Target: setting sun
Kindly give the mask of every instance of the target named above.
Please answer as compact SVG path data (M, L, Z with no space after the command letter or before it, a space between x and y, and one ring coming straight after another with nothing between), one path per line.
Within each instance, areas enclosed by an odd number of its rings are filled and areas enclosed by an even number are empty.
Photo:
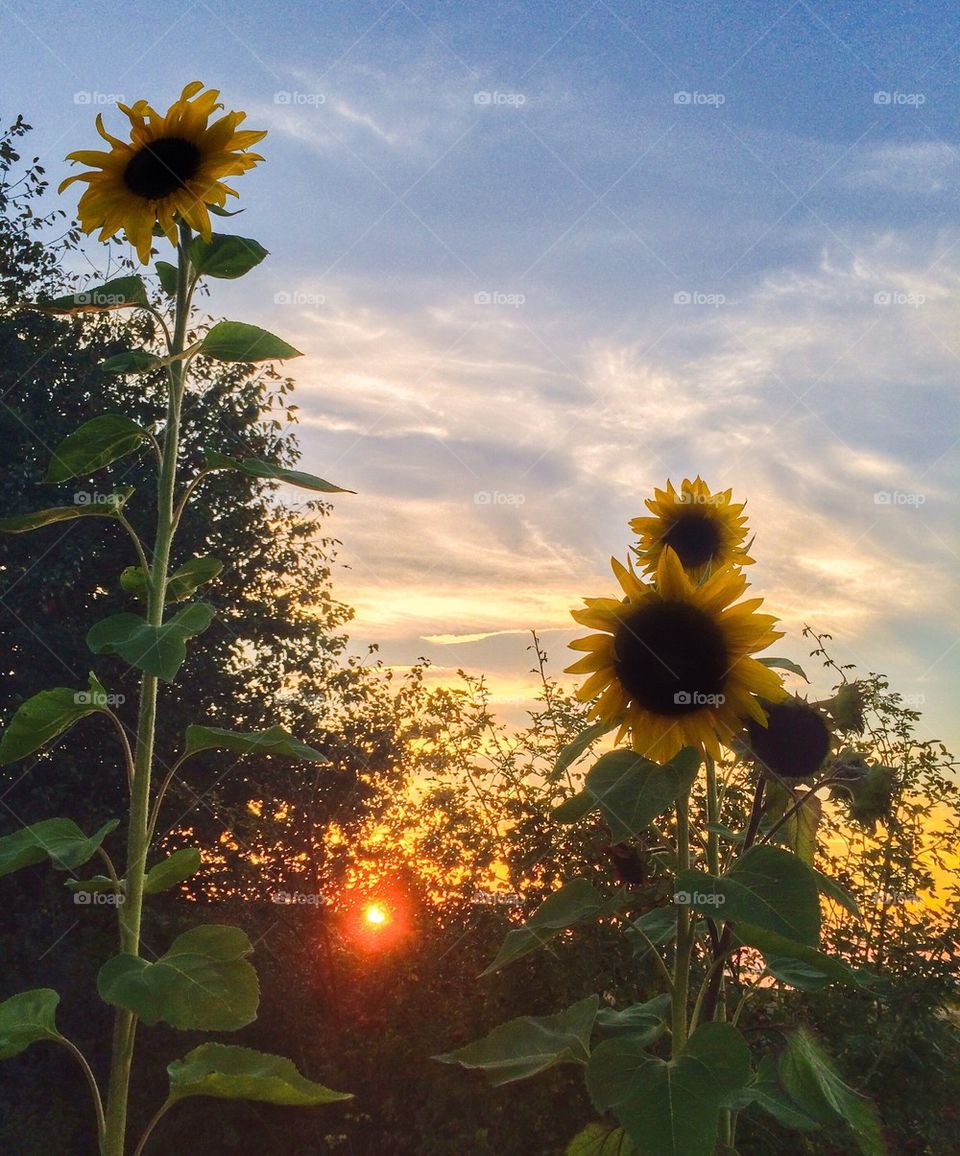
M383 906L375 903L365 908L364 913L364 918L367 924L374 928L384 926L388 921L388 915Z

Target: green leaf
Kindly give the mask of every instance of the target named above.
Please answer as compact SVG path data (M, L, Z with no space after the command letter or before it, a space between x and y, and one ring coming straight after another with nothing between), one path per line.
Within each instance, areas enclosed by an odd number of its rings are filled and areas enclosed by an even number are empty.
M229 321L223 321L213 326L202 339L199 352L206 356L228 362L254 362L263 360L284 359L302 356L301 352L288 343L259 327L244 323Z
M553 814L562 821L569 821L569 815L578 817L599 806L610 829L612 843L622 842L643 830L659 815L669 808L681 794L689 791L700 765L700 755L692 748L685 748L662 766L630 751L624 750L613 751L601 757L588 774L583 792L562 804ZM584 811L585 803L576 804L575 800L590 799L589 807Z
M858 1094L841 1079L829 1058L806 1029L802 1027L788 1034L786 1050L780 1058L779 1074L782 1085L803 1112L821 1123L844 1121L850 1129L863 1156L883 1156L886 1150L877 1110L872 1102Z
M598 739L619 725L619 721L607 722L600 721L590 725L562 749L551 772L547 776L546 781L550 783L558 780L569 766L576 762L585 751Z
M225 218L233 217L245 211L245 209L238 209L233 211L229 211L218 205L210 203L206 206L209 212L214 215Z
M605 905L602 897L587 879L579 877L566 883L547 898L522 927L511 930L507 935L495 959L480 975L488 975L544 945L559 932L585 920L595 918L604 911Z
M143 890L144 894L153 894L168 890L192 876L201 866L201 852L195 848L182 848L172 853L169 857L152 867L145 875Z
M73 870L92 858L103 841L119 824L118 820L107 821L94 835L87 837L71 819L53 818L25 827L14 833L0 838L0 877L19 869L49 859L53 868L61 870Z
M314 1106L353 1098L352 1094L339 1092L304 1078L291 1060L242 1047L215 1043L205 1043L194 1049L181 1060L174 1061L167 1066L170 1082L170 1103L196 1096L235 1100L240 1099L289 1106Z
M158 260L155 264L155 268L163 290L169 297L175 297L177 292L178 280L178 271L176 266L166 261Z
M247 935L239 928L216 924L197 927L177 937L168 951L153 964L129 954L118 955L103 965L98 976L98 992L105 1002L131 1011L150 1026L162 1021L182 1030L237 1030L255 1020L259 999L259 988L255 970L244 958L253 950Z
M86 642L94 654L116 654L123 658L132 666L170 682L175 678L186 657L186 640L206 630L214 617L214 609L209 603L189 603L168 621L160 626L151 626L143 619L131 613L123 613L112 616L94 625L87 634Z
M186 728L184 757L190 756L202 751L211 749L228 750L241 754L251 753L286 757L306 761L329 761L322 752L300 742L282 727L276 726L260 732L239 732L223 729L192 725Z
M200 237L195 238L190 247L189 256L196 274L225 279L239 278L263 261L268 254L266 249L255 240L236 236L213 233L210 241L205 241Z
M145 373L155 369L161 364L161 359L148 351L140 349L123 352L113 356L99 363L99 368L102 372L113 373Z
M827 955L812 947L770 930L740 922L735 927L737 939L747 946L753 947L762 953L769 967L772 960L782 970L786 960L798 961L829 979L857 987L867 987L875 980L869 973L853 971L838 958ZM794 971L795 977L800 975L800 971Z
M99 680L91 672L86 692L62 687L40 692L24 702L18 709L0 739L0 766L20 760L30 755L69 729L79 720L93 713L106 713L108 696Z
M720 1109L747 1084L750 1073L750 1052L739 1030L730 1023L707 1023L697 1028L681 1054L667 1062L650 1055L638 1040L625 1036L599 1044L589 1060L586 1077L588 1090L598 1111L611 1110L641 1151L659 1156L712 1156L716 1142Z
M40 511L0 519L0 532L13 533L28 532L48 525L83 517L93 517L116 518L125 503L133 492L132 487L124 487L109 494L101 495L77 495L74 505L48 508ZM90 502L91 496L97 500ZM87 501L80 500L85 496Z
M624 1131L623 1127L591 1122L573 1139L565 1150L565 1156L639 1156L639 1151Z
M763 657L756 660L762 664L770 668L783 669L801 676L805 681L810 682L801 666L789 659L777 657Z
M780 982L804 991L818 991L830 984L830 977L821 970L803 961L784 956L769 954L764 956L767 972Z
M824 874L815 868L811 866L819 891L841 906L856 918L861 918L861 912L855 899L835 880Z
M625 1034L633 1036L647 1046L662 1035L666 1027L666 1020L670 1013L671 999L670 994L662 994L646 1002L635 1004L620 1011L607 1007L599 1009L596 1017L595 1028L600 1038L610 1038Z
M0 1003L0 1059L13 1057L23 1051L32 1043L44 1040L59 1041L63 1039L55 1026L55 1013L60 997L54 990L41 988L20 993Z
M144 283L139 276L127 276L112 280L106 283L81 292L60 297L50 302L38 303L32 307L45 313L56 314L77 314L87 312L99 312L137 306L147 306L149 303Z
M754 1103L776 1119L780 1124L789 1129L803 1131L816 1131L821 1127L818 1122L800 1110L781 1085L777 1073L777 1060L770 1054L762 1056L755 1077L748 1089L750 1105Z
M117 888L111 878L101 875L96 875L89 879L83 880L70 879L65 881L66 888L75 893L91 893L116 892Z
M44 482L58 483L74 477L86 476L131 452L149 438L147 432L132 419L116 414L105 414L87 421L61 442L54 451Z
M279 480L298 487L318 492L356 493L326 481L314 475L284 468L257 458L234 459L215 451L204 450L208 470L235 470L252 477Z
M647 940L654 945L659 945L671 939L677 928L677 919L674 907L656 907L632 922L625 932L626 939L631 943L634 957L639 961L651 950Z
M589 1042L600 998L594 994L555 1015L536 1017L524 1016L500 1025L482 1039L447 1054L432 1057L441 1062L483 1071L495 1087L537 1074L557 1064L571 1062L586 1064L590 1056Z
M223 570L223 562L211 556L193 557L168 576L166 596L168 603L181 601L195 593L198 588L218 575ZM146 600L147 592L147 579L142 567L132 566L124 569L120 576L121 588L138 599Z
M791 815L773 837L772 841L786 843L803 862L812 868L817 848L816 834L822 817L823 806L819 797L813 795L804 802L802 807Z
M811 871L798 857L774 846L762 845L751 848L735 862L727 874L718 878L696 870L680 871L676 880L677 893L686 897L680 901L718 918L736 923L740 921L774 932L790 940L816 948L819 938L821 919L817 885Z

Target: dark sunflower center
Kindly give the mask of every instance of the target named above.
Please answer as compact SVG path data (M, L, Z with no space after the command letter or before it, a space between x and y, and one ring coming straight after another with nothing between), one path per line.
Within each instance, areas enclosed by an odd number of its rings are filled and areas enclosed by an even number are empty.
M786 778L805 778L816 773L828 753L831 735L825 721L818 711L800 701L790 699L776 705L762 704L768 715L768 726L764 727L751 719L749 723L750 745L763 766Z
M677 716L720 704L730 661L724 635L712 618L697 607L685 603L655 602L637 610L618 627L614 635L615 667L619 681L639 707L660 715Z
M721 535L717 522L708 515L698 512L683 514L671 525L661 539L664 544L673 548L676 552L682 565L686 568L693 568L705 565L715 557L721 543Z
M181 188L197 173L200 160L200 151L191 141L180 138L162 138L142 147L131 159L124 170L124 181L128 189L135 195L152 200L160 199Z

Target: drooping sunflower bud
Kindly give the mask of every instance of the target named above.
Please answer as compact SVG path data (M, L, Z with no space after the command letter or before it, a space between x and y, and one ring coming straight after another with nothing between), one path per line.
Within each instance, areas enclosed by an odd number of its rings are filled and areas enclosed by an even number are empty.
M749 745L752 753L760 766L786 779L803 779L814 775L821 767L830 750L832 736L826 715L814 705L794 696L777 703L760 702L769 717L766 728L751 718L748 724Z
M831 716L837 729L845 733L863 734L864 728L864 719L863 714L864 698L860 683L855 682L844 684L833 698L820 703Z

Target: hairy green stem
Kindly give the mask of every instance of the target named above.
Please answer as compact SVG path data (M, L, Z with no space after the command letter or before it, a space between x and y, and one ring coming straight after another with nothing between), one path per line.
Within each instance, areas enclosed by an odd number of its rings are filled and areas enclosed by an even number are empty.
M167 580L174 528L174 512L181 408L185 379L184 363L176 356L184 350L190 306L188 250L191 238L190 228L181 222L174 332L169 348L167 416L158 484L156 537L147 583L147 622L152 626L162 626ZM140 956L144 877L150 837L148 825L158 690L157 676L146 673L142 676L132 781L127 841L126 891L124 903L118 907L121 951L134 956ZM124 1156L126 1148L127 1112L137 1017L125 1009L118 1009L115 1019L102 1156Z
M687 1010L690 955L692 947L692 924L689 907L677 903L677 926L672 998L672 1056L678 1056L687 1042ZM677 802L677 873L689 869L689 796L684 794Z

